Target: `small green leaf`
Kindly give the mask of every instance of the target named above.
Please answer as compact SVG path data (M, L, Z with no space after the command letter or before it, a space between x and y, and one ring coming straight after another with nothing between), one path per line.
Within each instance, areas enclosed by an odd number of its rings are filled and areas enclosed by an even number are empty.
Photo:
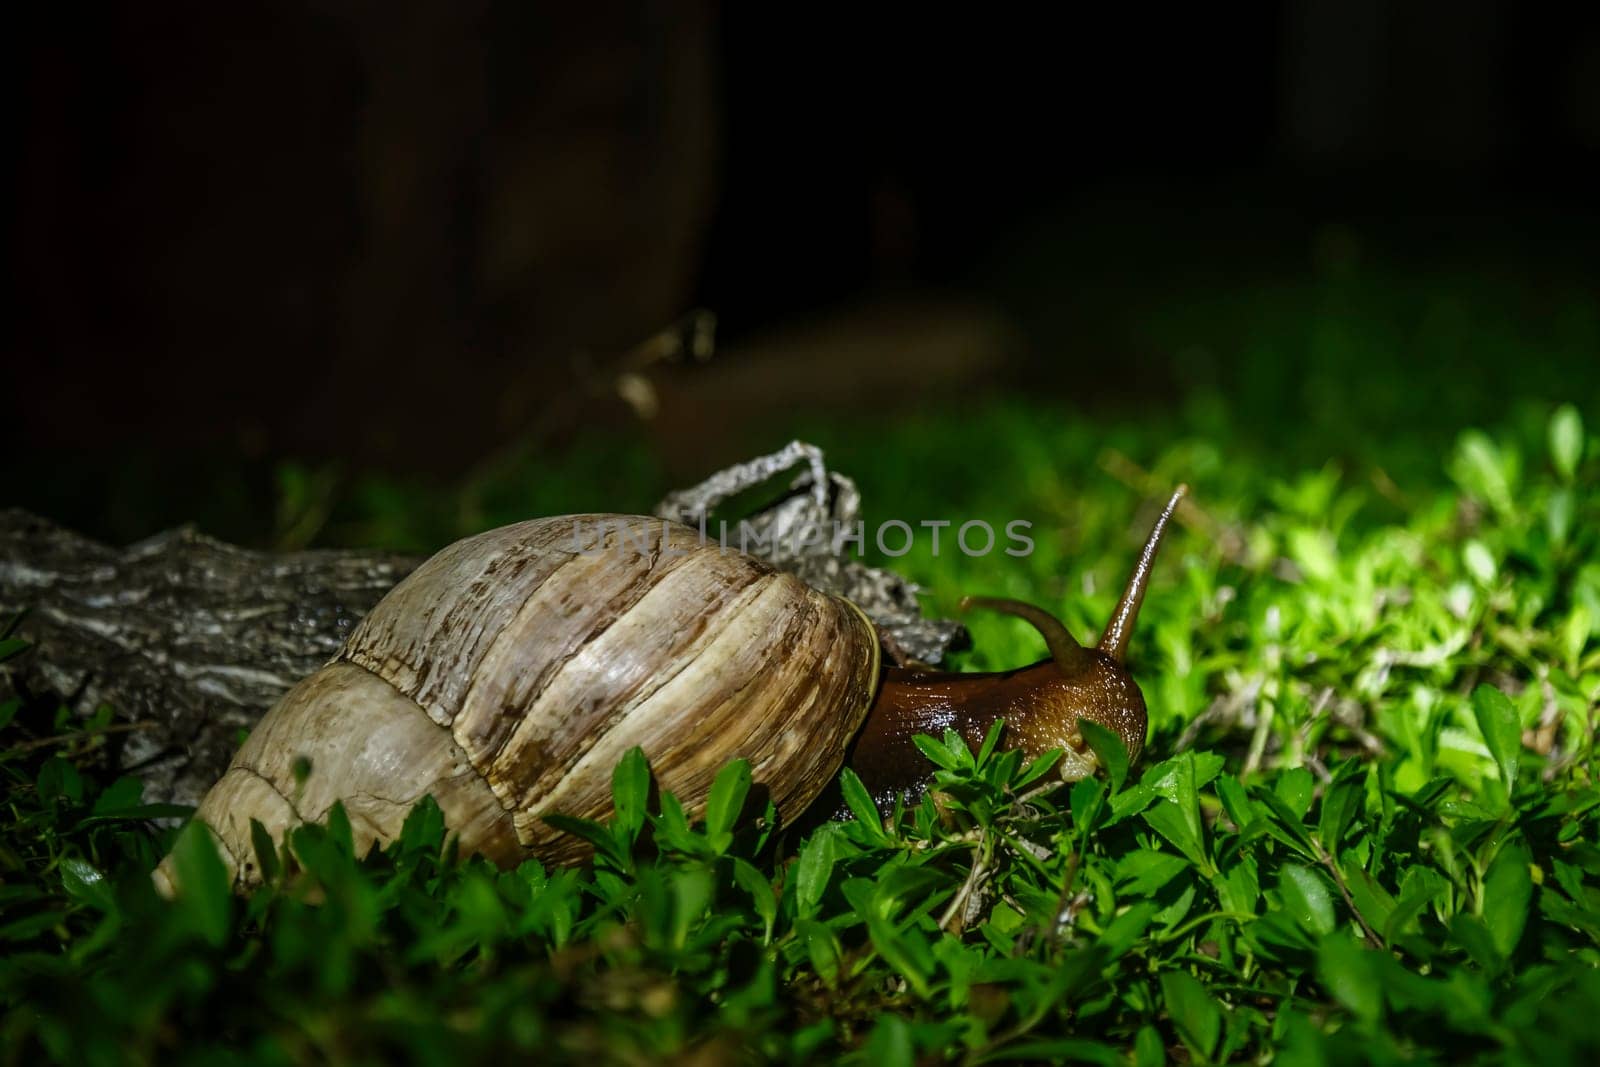
M1157 909L1150 901L1143 901L1132 906L1112 920L1101 932L1099 945L1114 958L1130 951L1142 936L1155 916Z
M922 931L915 928L901 929L880 914L870 911L863 915L874 950L907 981L918 996L926 998L929 994L929 977L936 967L936 963Z
M836 986L840 977L839 973L843 955L842 949L836 936L831 929L822 923L810 918L800 918L795 927L797 933L804 942L810 962L817 975L830 987Z
M341 801L336 801L329 810L326 818L327 838L335 844L344 855L354 857L353 832L347 813Z
M57 926L67 919L69 914L66 910L52 909L34 913L17 920L0 924L0 942L9 941L27 941Z
M140 779L129 776L117 779L97 797L91 809L92 816L101 816L114 815L122 811L139 806L142 795L142 783Z
M970 749L962 735L954 729L946 728L943 733L943 744L950 756L956 762L956 769L963 770L971 770L975 768L976 762Z
M1222 1017L1220 1006L1202 984L1184 971L1165 971L1160 977L1163 1000L1180 1039L1202 1060L1209 1060L1221 1037Z
M1163 837L1171 843L1192 863L1203 870L1209 871L1210 865L1201 840L1197 836L1184 812L1173 802L1163 799L1142 814L1145 821Z
M1091 720L1080 718L1077 724L1084 738L1096 755L1101 766L1106 768L1113 793L1119 792L1126 781L1130 767L1128 752L1120 737L1113 731Z
M878 1067L914 1067L916 1047L911 1034L910 1027L905 1019L893 1013L883 1013L877 1020L862 1050L862 1060Z
M984 766L999 744L1004 731L1005 721L1001 718L994 721L990 726L981 745L975 761L976 765L980 767Z
M1053 769L1065 753L1060 749L1049 749L1025 767L1011 783L1013 791L1019 792L1028 786L1041 779Z
M940 768L950 771L956 771L960 766L959 762L944 745L929 735L918 734L913 736L912 741L915 747L926 757Z
M796 879L796 903L800 916L814 915L826 889L838 854L837 824L829 823L819 828L811 837L802 849L795 865Z
M1074 825L1079 831L1081 836L1086 836L1098 825L1105 802L1107 787L1104 781L1095 777L1087 777L1079 780L1073 784L1070 795L1069 807Z
M1560 631L1560 640L1565 664L1569 673L1575 675L1579 674L1579 664L1584 649L1594 628L1590 611L1587 605L1579 604L1573 608Z
M1303 821L1310 807L1315 791L1315 782L1310 772L1305 767L1293 767L1284 771L1278 778L1274 787L1275 793L1293 813L1296 821Z
M161 819L186 819L193 815L195 810L192 806L175 804L138 804L133 806L105 811L85 818L77 824L80 829L93 826L117 822L132 822Z
M650 768L641 747L633 746L623 756L613 771L612 784L614 819L613 826L626 842L631 843L636 840L645 822L650 783Z
M1476 539L1467 541L1462 550L1463 562L1468 572L1479 586L1487 588L1493 585L1497 574L1497 566L1493 556L1484 543Z
M1280 872L1279 891L1286 909L1301 927L1309 932L1321 935L1331 934L1337 926L1332 896L1324 880L1312 870L1295 864L1284 864Z
M1497 512L1503 515L1514 514L1513 485L1505 456L1491 438L1480 430L1468 430L1461 434L1450 467L1450 474L1464 490L1488 504Z
M277 846L270 834L259 820L250 818L250 832L257 865L263 881L270 883L276 879L279 867Z
M1318 835L1323 848L1331 855L1337 855L1347 828L1359 809L1363 799L1362 783L1355 778L1355 767L1351 764L1345 764L1332 782L1324 790L1321 800Z
M674 948L682 949L687 942L690 934L706 911L712 899L714 889L709 869L692 867L673 871L670 877L672 896L673 917L671 943Z
M1508 698L1497 688L1484 684L1477 687L1471 696L1478 727L1485 743L1500 772L1504 795L1509 799L1515 786L1521 749L1521 728L1518 713Z
M1533 890L1530 868L1532 857L1526 846L1518 842L1501 848L1484 877L1482 889L1482 916L1500 956L1510 958L1521 939L1528 916Z
M1239 859L1226 869L1220 878L1215 880L1220 902L1227 910L1246 915L1255 915L1260 896L1259 877L1256 863L1247 856Z
M654 829L655 841L661 848L696 856L708 856L712 854L712 850L705 837L691 830L686 814L679 800L669 791L661 791L659 797L659 813L649 817Z
M1014 781L1021 767L1024 753L1019 749L1009 749L1000 753L997 757L990 759L981 772L985 780L998 789L1012 787L1014 792Z
M59 866L63 887L70 896L103 912L112 913L116 908L115 894L103 873L93 865L78 857L67 857L62 859Z
M1314 583L1324 585L1336 582L1339 572L1339 559L1337 547L1333 535L1328 530L1303 527L1295 527L1288 532L1286 548L1289 556L1304 575Z
M1575 508L1574 493L1571 487L1553 490L1547 498L1545 505L1545 527L1552 543L1556 545L1565 545L1572 529Z
M857 774L847 766L840 772L840 787L843 798L858 822L876 842L886 842L890 840L889 835L884 831L882 817L869 793Z
M734 857L732 862L735 881L751 896L754 909L765 925L764 940L770 942L777 913L777 902L770 882L757 868L742 858Z
M947 879L936 871L926 867L890 866L875 878L870 880L851 879L851 881L870 885L879 912L885 916L892 915L905 903L924 900L931 886L945 884Z
M1399 897L1394 905L1394 909L1382 932L1391 941L1395 940L1445 891L1447 883L1437 872L1425 867L1413 867L1406 874L1401 883Z
M1160 1033L1154 1026L1146 1025L1139 1030L1136 1036L1134 1046L1134 1067L1166 1067L1167 1062L1166 1049Z
M226 940L231 927L232 888L230 875L209 828L197 820L192 820L180 833L172 851L178 906L195 932L214 947L220 947Z
M1449 920L1449 933L1479 965L1492 974L1497 973L1503 968L1505 962L1486 923L1478 916L1466 913L1458 913Z
M1226 813L1237 829L1242 830L1253 822L1257 815L1256 809L1244 786L1233 775L1222 775L1216 781L1216 791Z
M984 1063L1003 1063L1040 1062L1081 1064L1093 1067L1126 1067L1126 1059L1122 1051L1115 1045L1086 1038L1066 1037L1062 1038L1028 1038L1008 1044L975 1062Z
M1383 1009L1382 988L1375 972L1376 956L1348 937L1327 937L1319 943L1317 957L1317 974L1322 984L1335 999L1354 1015L1369 1022L1376 1022Z
M445 839L445 826L442 810L433 796L429 793L414 805L403 823L400 838L401 851L411 853L427 853L437 857L443 848Z
M1315 858L1316 853L1303 821L1303 813L1295 811L1276 791L1263 789L1254 793L1260 808L1265 809L1261 818L1252 823L1252 827L1260 826L1260 831L1268 834L1309 858Z
M81 803L83 799L83 782L81 774L71 762L59 756L52 756L41 765L36 780L36 788L40 797L46 801L65 800L75 804Z
M1126 894L1136 897L1149 897L1186 869L1187 864L1179 857L1160 851L1145 849L1139 849L1124 855L1117 864L1117 879Z
M109 703L101 703L84 723L84 730L91 732L104 730L111 725L115 714L114 710Z
M1205 854L1203 824L1200 816L1198 787L1215 773L1208 767L1200 768L1194 751L1186 751L1145 772L1140 786L1120 794L1113 801L1113 812L1118 808L1116 801L1135 795L1147 786L1153 787L1157 794L1165 798L1168 804L1158 804L1154 814L1146 813L1146 820L1201 868L1210 871Z
M709 793L706 812L706 835L716 853L721 854L731 845L732 833L751 785L752 777L750 765L745 759L735 759L719 772Z
M1347 863L1341 866L1354 906L1367 921L1388 942L1393 943L1401 932L1393 928L1393 919L1396 913L1397 903L1393 895L1366 869L1359 865Z
M1552 414L1548 427L1548 441L1552 462L1563 482L1571 482L1582 459L1584 448L1584 430L1580 413L1573 404L1564 404Z
M592 846L598 854L607 858L617 867L626 867L626 858L620 851L616 837L606 826L594 821L550 812L540 817L543 822L558 831L578 837Z

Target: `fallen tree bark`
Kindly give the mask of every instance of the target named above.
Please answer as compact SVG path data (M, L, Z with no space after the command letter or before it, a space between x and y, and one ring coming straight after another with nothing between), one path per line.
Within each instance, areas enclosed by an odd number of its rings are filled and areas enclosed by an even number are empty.
M182 527L120 550L105 546L21 510L0 511L0 612L22 614L19 633L33 648L0 666L0 687L20 696L55 695L81 716L109 703L120 720L144 727L125 736L116 757L121 766L143 776L148 799L194 804L225 767L238 739L286 689L332 656L354 625L419 560L383 553L316 551L276 554L244 550Z
M0 665L0 699L54 696L82 718L109 704L120 726L110 759L144 779L147 800L194 804L221 774L242 736L287 688L331 658L359 619L421 559L387 553L358 551L257 552L222 543L185 526L121 549L100 544L23 510L0 511L0 610L7 621L21 612L17 633L32 647ZM852 599L877 622L896 650L935 663L966 635L957 623L922 617L913 586L895 574L839 557L830 544L800 544L787 533L807 523L855 522L860 498L850 480L824 469L820 451L798 442L775 454L738 465L664 501L657 513L690 522L733 493L799 466L805 469L781 499L746 520L761 534L761 554L820 588Z

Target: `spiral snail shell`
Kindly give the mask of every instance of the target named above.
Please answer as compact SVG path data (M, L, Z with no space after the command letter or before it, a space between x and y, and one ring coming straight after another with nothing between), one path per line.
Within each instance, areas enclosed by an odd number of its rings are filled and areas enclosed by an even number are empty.
M918 785L929 769L910 737L945 724L974 737L1003 715L1009 742L1032 753L1064 747L1063 776L1092 774L1095 763L1076 726L1085 717L1117 730L1133 756L1143 745L1146 717L1142 696L1121 662L1156 548L1182 489L1157 522L1111 625L1097 648L1084 648L1041 610L1006 600L975 603L1023 615L1044 631L1052 658L1016 671L966 675L882 664L877 629L856 606L672 521L637 516L583 515L526 521L465 539L442 550L397 585L360 624L333 660L295 686L264 717L197 809L240 886L257 880L250 821L259 820L275 841L297 822L322 820L337 801L344 805L358 852L395 839L412 804L431 793L462 850L509 866L530 855L557 864L582 858L588 846L541 821L550 812L599 820L611 813L611 771L628 748L642 746L661 787L695 806L727 761L742 756L786 820L806 808L848 759L879 798ZM155 875L164 892L174 891L172 868L165 860Z

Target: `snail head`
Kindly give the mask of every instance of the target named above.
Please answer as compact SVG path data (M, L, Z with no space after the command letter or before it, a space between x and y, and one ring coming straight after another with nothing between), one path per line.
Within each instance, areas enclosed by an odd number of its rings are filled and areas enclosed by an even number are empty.
M991 609L1024 618L1043 635L1050 658L1018 672L1019 692L1027 695L1006 718L1012 741L1032 756L1052 748L1062 748L1061 776L1071 781L1093 774L1099 762L1080 729L1079 720L1087 720L1115 732L1134 761L1143 749L1148 720L1144 697L1125 664L1126 652L1146 590L1153 563L1168 524L1188 487L1179 485L1152 528L1109 623L1096 647L1085 647L1076 640L1061 621L1037 606L1014 600L985 597L966 597L961 606Z

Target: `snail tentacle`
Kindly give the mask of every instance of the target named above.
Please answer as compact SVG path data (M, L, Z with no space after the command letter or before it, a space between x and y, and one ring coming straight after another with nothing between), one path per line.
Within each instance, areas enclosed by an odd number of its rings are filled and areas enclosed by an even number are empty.
M963 612L973 607L985 608L1020 617L1034 626L1044 638L1052 659L1065 676L1070 677L1080 674L1092 667L1094 658L1071 634L1061 621L1043 609L1031 604L1013 599L977 596L967 596L960 602Z
M1144 596L1156 554L1160 546L1168 523L1188 490L1187 485L1180 484L1175 490L1149 534L1117 607L1098 645L1099 650L1109 656L1115 663L1122 664Z

